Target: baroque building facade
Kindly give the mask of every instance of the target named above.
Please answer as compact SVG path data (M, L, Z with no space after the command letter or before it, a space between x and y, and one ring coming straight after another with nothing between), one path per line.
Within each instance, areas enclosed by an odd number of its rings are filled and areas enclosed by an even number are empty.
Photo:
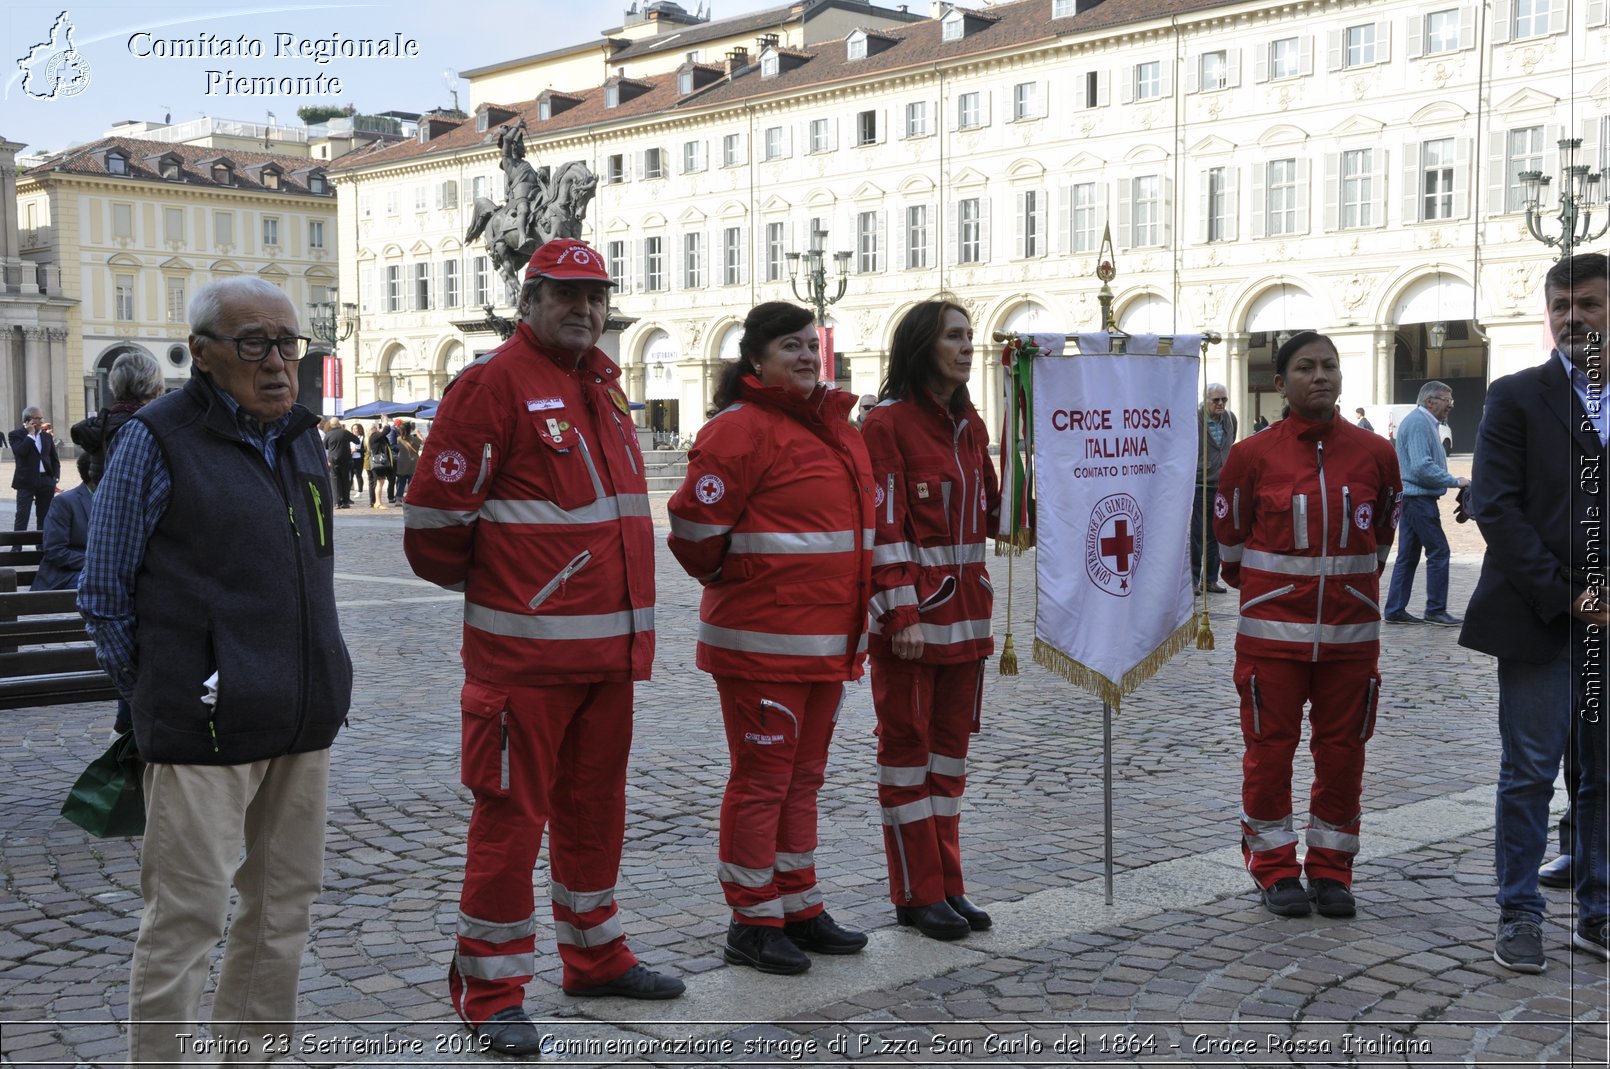
M1108 227L1117 250L1116 321L1130 333L1218 331L1225 342L1208 350L1204 378L1225 383L1244 424L1278 412L1269 357L1285 333L1312 327L1334 335L1344 356L1343 408L1411 400L1425 378L1441 378L1458 390L1454 448L1470 449L1487 381L1538 361L1546 347L1539 286L1553 254L1527 234L1520 172L1562 173L1561 138L1583 139L1574 161L1598 170L1610 164L1604 0L1361 0L1261 3L1184 0L1028 0L981 9L937 7L932 18L888 24L851 0L810 0L744 20L753 41L738 45L734 20L566 49L471 72L474 117L421 126L416 140L337 160L344 293L359 293L359 326L346 396L356 401L437 396L456 366L494 344L481 305L514 314L481 249L462 245L473 196L503 197L496 131L521 119L533 163L585 160L601 180L583 235L608 258L625 327L613 341L633 400L646 400L654 427L691 434L704 420L712 385L753 303L792 298L789 256L813 245L849 253L847 294L829 309L843 386L875 392L895 320L913 302L947 292L970 308L984 358L975 359L973 392L993 425L999 420L996 330L1081 331L1099 326L1095 254ZM589 69L600 75L590 84L564 84ZM816 28L831 5L834 35Z
M336 282L336 199L323 162L311 159L304 139L268 152L239 149L232 143L213 143L220 121L207 119L205 135L185 142L116 134L61 152L23 171L15 181L20 255L59 284L59 293L69 304L65 338L38 369L30 363L26 403L39 403L61 429L110 402L104 382L114 360L125 351L141 350L158 359L171 390L189 378L187 303L201 284L226 275L253 274L283 288L301 315L305 334L309 304L327 299ZM317 408L321 360L308 358L301 369L303 396Z

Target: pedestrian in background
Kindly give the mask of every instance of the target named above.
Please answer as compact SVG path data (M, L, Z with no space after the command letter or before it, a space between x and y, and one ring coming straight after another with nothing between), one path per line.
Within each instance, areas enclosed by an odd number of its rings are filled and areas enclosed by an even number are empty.
M394 479L394 458L387 428L383 422L377 424L367 440L367 463L369 474L369 502L372 509L384 508L389 500L393 499L395 494Z
M947 300L917 303L896 324L880 400L862 427L875 479L876 526L870 644L873 700L878 723L878 788L890 892L898 921L934 939L949 940L991 927L991 917L967 898L959 842L959 821L971 734L980 730L985 662L993 652L992 621L993 593L985 564L985 545L998 520L1000 495L985 425L970 400L967 386L974 353L972 327L964 308Z
M1356 424L1360 429L1372 432L1374 431L1373 425L1366 416L1366 410L1362 407L1355 408Z
M866 394L859 397L857 418L855 422L858 427L863 426L868 415L878 402L877 396L873 394Z
M1229 409L1227 389L1223 384L1213 383L1208 386L1198 410L1198 440L1203 451L1201 460L1196 469L1196 485L1190 523L1190 547L1192 580L1195 593L1200 594L1205 590L1214 593L1226 592L1219 582L1219 558L1217 542L1211 537L1204 539L1205 515L1215 493L1224 461L1237 438L1237 419Z
M42 538L43 556L30 587L34 591L78 589L88 536L90 506L96 482L91 470L91 453L83 452L75 459L81 484L58 495L47 517Z
M352 503L352 487L354 459L355 453L361 452L361 441L357 435L346 429L339 418L333 418L323 437L338 500L337 508L350 508Z
M92 509L84 579L77 599L104 669L133 707L133 729L143 768L146 823L140 854L141 922L135 942L129 994L129 1063L170 1065L192 1061L210 955L224 933L233 883L239 903L226 941L211 1013L211 1041L249 1061L268 1060L263 1034L289 1030L296 1017L299 970L322 877L329 748L348 714L352 665L340 633L333 588L332 492L315 416L297 404L296 364L307 351L293 305L279 288L254 276L233 276L201 286L190 302L192 377L183 389L147 405L122 427Z
M395 500L401 500L405 498L408 487L416 471L421 449L423 445L422 441L414 432L414 423L405 421L399 429L395 445L394 460L394 468L396 476Z
M22 426L10 432L8 438L14 461L12 486L16 493L15 531L21 531L27 527L30 512L34 513L36 529L43 529L44 521L55 495L60 476L60 461L51 428L39 407L30 405L21 412Z
M352 492L361 495L364 491L364 476L367 458L367 437L363 423L355 423L350 429L356 440L351 446L352 464Z
M1400 482L1391 445L1336 415L1335 401L1342 387L1339 353L1328 336L1303 330L1277 349L1275 383L1290 411L1276 426L1231 448L1213 507L1225 581L1241 591L1234 674L1244 746L1240 825L1243 857L1269 911L1279 916L1353 917L1352 874L1359 841L1365 744L1374 732L1379 691L1379 576L1392 539ZM1301 736L1304 706L1309 706L1313 780L1309 800L1306 858L1299 864L1292 795L1292 761Z
M1450 487L1467 487L1470 480L1450 474L1439 428L1454 406L1451 388L1435 379L1420 387L1417 406L1396 427L1395 447L1403 485L1403 497L1397 556L1384 609L1386 622L1397 624L1422 622L1406 610L1423 546L1426 560L1426 622L1456 627L1462 621L1447 612L1450 548L1441 525L1438 501Z
M544 1039L523 1009L524 988L536 972L533 872L546 827L549 832L550 900L566 995L669 999L685 991L681 980L643 967L628 947L615 898L625 829L625 789L632 734L634 681L648 679L654 655L653 531L642 458L617 367L597 346L608 315L610 280L601 255L579 240L559 239L538 247L524 273L516 331L508 341L462 370L444 395L405 504L404 550L417 576L464 593L462 780L474 796L449 990L455 1012L498 1053L519 1057L540 1053Z
M1566 746L1575 745L1574 843L1566 847L1577 906L1573 945L1601 959L1610 957L1610 858L1607 854L1607 732L1602 700L1610 616L1605 599L1602 530L1610 505L1603 472L1610 421L1604 398L1605 334L1610 322L1610 271L1603 253L1563 258L1545 275L1545 308L1554 349L1544 363L1492 381L1474 453L1471 512L1487 544L1460 638L1460 644L1497 657L1498 725L1501 744L1496 806L1495 855L1499 920L1493 958L1515 972L1542 973L1547 964L1541 929L1547 902L1538 888L1538 868L1546 850L1553 784Z
M855 399L817 380L822 366L812 311L784 302L767 302L747 313L737 359L725 369L713 395L717 415L704 425L688 455L688 473L669 503L671 552L703 586L696 665L714 676L726 732L730 770L721 808L718 877L732 913L722 954L727 962L777 974L802 974L812 963L806 952L853 955L866 945L866 935L842 927L827 913L817 882L818 796L846 680L861 677L871 566L872 486L866 448L847 419Z

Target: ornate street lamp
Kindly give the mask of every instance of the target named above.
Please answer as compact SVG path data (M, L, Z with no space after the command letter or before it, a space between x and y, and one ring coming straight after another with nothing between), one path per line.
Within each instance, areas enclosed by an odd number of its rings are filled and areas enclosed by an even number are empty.
M333 347L349 339L355 331L357 307L354 303L338 303L336 290L332 287L328 292L329 300L312 302L309 306L310 316L309 327L318 339Z
M815 311L816 325L825 326L827 308L842 299L847 289L851 251L840 251L832 254L838 274L835 295L827 297L829 285L824 260L824 248L827 230L813 230L811 246L804 254L791 251L786 254L789 264L791 286L796 299L813 307ZM805 266L804 277L806 293L801 293L800 285L801 275L799 270L802 258Z
M1592 209L1599 204L1601 173L1592 173L1587 165L1574 162L1582 143L1580 137L1558 141L1563 177L1559 194L1559 210L1554 216L1559 225L1559 236L1543 233L1542 225L1547 211L1542 202L1548 193L1552 178L1539 171L1522 171L1516 176L1523 185L1527 226L1532 237L1548 247L1560 247L1560 259L1571 257L1574 247L1592 242L1606 233L1609 217L1596 228L1592 228Z

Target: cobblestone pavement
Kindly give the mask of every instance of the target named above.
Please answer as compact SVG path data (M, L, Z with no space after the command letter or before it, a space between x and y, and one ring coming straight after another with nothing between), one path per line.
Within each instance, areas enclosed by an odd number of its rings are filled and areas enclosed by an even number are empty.
M873 714L866 682L850 685L822 797L821 883L836 918L873 934L863 956L820 960L801 978L768 977L723 966L718 953L727 917L713 873L725 756L713 686L690 665L698 592L663 549L663 499L659 500L660 651L653 682L639 688L620 899L632 946L647 963L687 979L688 996L665 1005L566 999L546 921L527 1006L554 1038L548 1058L576 1065L855 1064L1604 1065L1610 984L1604 962L1570 950L1570 896L1550 891L1546 974L1521 977L1493 963L1492 786L1498 765L1493 664L1457 646L1454 628L1386 627L1380 722L1369 752L1356 920L1277 920L1258 907L1236 852L1240 745L1232 684L1233 594L1211 598L1217 650L1183 652L1126 703L1112 725L1116 901L1104 904L1101 704L1032 664L1032 555L1012 564L1013 629L1023 672L988 678L983 733L974 740L963 834L972 897L996 914L996 929L947 945L896 928L887 900L874 789ZM451 1014L445 987L468 807L457 773L460 600L411 578L400 552L400 512L357 510L338 513L338 595L359 678L351 722L333 751L326 881L303 970L302 1021L286 1034L293 1064L485 1064ZM121 1065L130 943L138 922L137 841L93 841L56 814L67 785L106 742L110 706L74 706L8 713L0 764L0 1064ZM1455 612L1466 602L1478 569L1479 535L1450 522ZM1008 562L991 563L1002 590Z

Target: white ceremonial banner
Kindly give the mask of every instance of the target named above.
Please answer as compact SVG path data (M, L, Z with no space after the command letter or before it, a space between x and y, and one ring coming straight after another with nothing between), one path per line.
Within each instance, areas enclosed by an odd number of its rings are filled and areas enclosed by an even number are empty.
M1035 660L1114 705L1196 636L1188 562L1190 514L1198 446L1195 413L1200 344L1195 336L1176 336L1177 355L1136 355L1138 337L1130 340L1129 355L1107 355L1104 336L1078 339L1095 354L1035 359L1032 365L1038 590Z

